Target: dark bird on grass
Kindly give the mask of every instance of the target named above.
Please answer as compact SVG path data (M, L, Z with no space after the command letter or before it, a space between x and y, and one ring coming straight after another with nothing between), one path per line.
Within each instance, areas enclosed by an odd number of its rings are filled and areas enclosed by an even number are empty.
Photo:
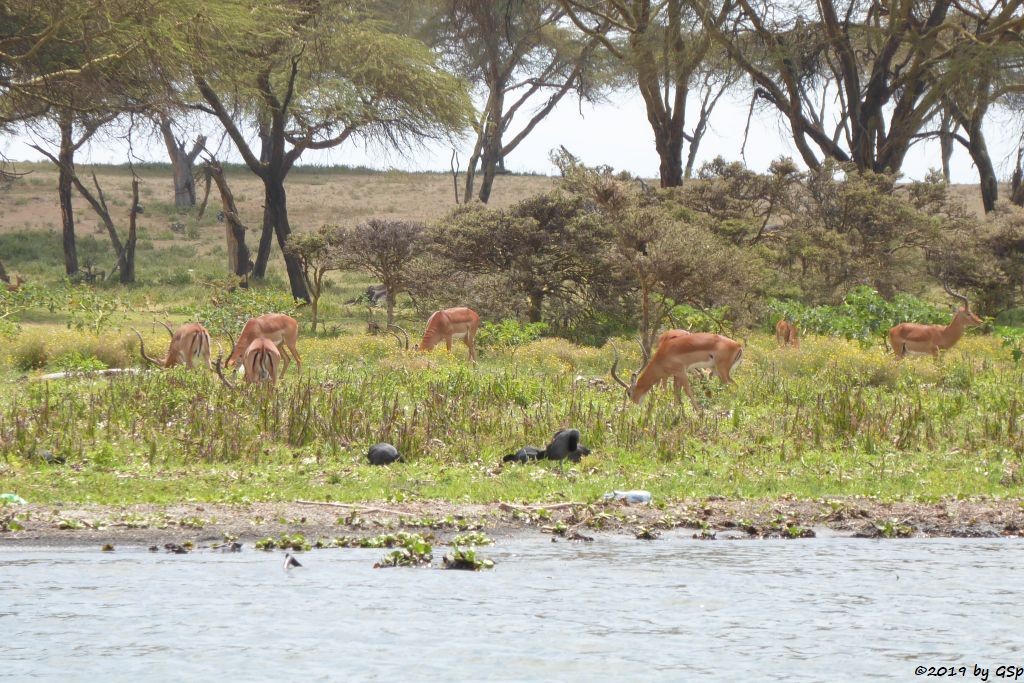
M368 454L368 459L372 465L388 465L397 462L401 462L401 457L398 451L393 445L386 443L379 443L370 447Z
M286 553L283 568L286 572L287 571L294 567L300 567L302 566L290 553Z
M590 454L590 450L584 446L580 445L580 432L575 429L563 429L556 433L544 452L544 458L561 461L567 459L575 463L580 462L582 456Z
M540 449L530 446L526 446L520 449L516 453L504 456L503 462L518 463L524 464L528 462L545 459L561 461L567 460L578 464L583 456L590 454L590 449L580 444L580 432L575 429L564 429L556 433L545 449Z
M544 450L529 446L525 446L515 453L504 456L503 462L525 463L543 458Z

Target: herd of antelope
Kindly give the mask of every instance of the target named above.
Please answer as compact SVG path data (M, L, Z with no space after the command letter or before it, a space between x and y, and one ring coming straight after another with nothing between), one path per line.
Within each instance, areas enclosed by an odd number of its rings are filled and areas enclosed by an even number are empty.
M276 383L285 371L291 355L301 371L301 359L297 350L298 322L286 314L270 313L247 321L226 362L222 366L223 353L211 365L211 340L208 331L200 323L186 323L173 332L165 323L172 342L164 359L153 358L146 354L141 334L135 330L140 340L140 353L149 363L167 368L184 363L190 370L197 362L216 372L226 386L235 387L224 375L222 367L231 367L241 362L246 383ZM687 378L690 370L708 369L725 384L731 383L731 372L742 362L743 348L740 343L723 335L674 329L663 332L652 355L644 352L643 362L628 384L617 375L619 357L616 349L610 375L626 390L628 397L637 405L655 385L672 377L677 401L683 389L696 408L700 409ZM939 351L951 348L964 334L966 327L981 324L981 319L970 310L968 299L946 287L947 293L963 302L948 325L902 323L889 329L888 339L897 360L908 354L938 356ZM476 361L475 339L481 320L471 308L459 307L437 311L429 317L421 343L413 349L427 352L443 341L450 353L453 340L462 339L468 348L471 361ZM776 340L780 347L799 348L799 333L796 321L782 319L776 325ZM408 334L403 347L408 350ZM401 346L403 340L395 334Z

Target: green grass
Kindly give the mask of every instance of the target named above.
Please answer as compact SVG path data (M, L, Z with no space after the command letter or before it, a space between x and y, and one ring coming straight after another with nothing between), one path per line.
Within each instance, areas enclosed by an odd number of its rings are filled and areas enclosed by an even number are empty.
M277 390L245 388L231 392L209 372L159 371L117 378L11 382L0 384L0 487L39 503L70 501L105 503L322 499L343 501L436 499L457 502L592 500L613 489L645 488L662 502L711 495L754 498L872 495L887 499L931 500L948 495L1022 496L1024 375L995 338L967 337L937 364L927 357L897 363L879 347L866 350L853 343L808 335L800 352L776 350L769 336L753 335L732 387L713 381L695 383L704 413L674 402L670 389L655 390L640 407L623 403L622 390L604 383L612 350L577 347L562 340L543 339L511 352L485 349L476 369L466 362L464 348L427 355L399 352L393 340L346 332L339 337L299 338L305 368L300 378L292 368ZM543 446L557 429L569 426L580 429L593 454L577 466L539 465L498 467L501 456L527 444ZM364 462L367 446L381 440L393 442L409 462L388 468L374 468ZM93 338L71 331L52 335L55 359L61 345ZM60 467L41 462L42 451L67 459ZM5 376L15 377L11 358L0 357ZM125 345L131 342L123 333L105 333ZM152 331L154 349L167 341Z

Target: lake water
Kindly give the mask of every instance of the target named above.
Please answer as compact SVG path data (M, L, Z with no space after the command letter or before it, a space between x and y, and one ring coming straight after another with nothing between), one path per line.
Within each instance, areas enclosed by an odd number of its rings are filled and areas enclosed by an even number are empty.
M305 566L285 573L281 554L246 549L234 555L206 551L180 555L121 549L109 554L96 550L0 548L0 679L79 681L359 681L518 680L571 681L702 680L761 681L928 680L914 674L916 666L988 667L991 681L999 665L1024 665L1024 611L1021 600L1024 542L1009 540L912 539L893 541L833 538L792 541L695 541L679 536L648 542L605 536L591 544L552 542L539 534L484 549L498 567L482 573L420 569L372 569L385 550L323 550L298 555ZM445 549L435 546L435 564Z

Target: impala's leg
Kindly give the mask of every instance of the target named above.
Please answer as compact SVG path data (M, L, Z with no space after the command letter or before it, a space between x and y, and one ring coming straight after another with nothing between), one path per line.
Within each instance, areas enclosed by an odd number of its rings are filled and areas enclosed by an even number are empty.
M937 345L933 347L931 352L935 361L939 361L939 348Z
M472 362L476 363L475 338L472 333L466 333L468 334L464 337L464 341L469 351L469 357Z
M904 357L905 349L902 340L897 335L890 333L889 337L890 345L898 361Z
M297 350L296 340L286 340L286 343L291 354L294 358L297 366L297 372L301 373L301 358ZM282 368L281 374L283 374L283 370Z
M679 392L680 388L684 390L691 401L695 409L699 411L701 407L696 400L687 376L687 372L684 368L682 372L674 376L674 382L675 392L677 400L681 401L681 396Z
M449 335L445 337L446 347L447 353L451 353L452 347L452 337L453 336Z

